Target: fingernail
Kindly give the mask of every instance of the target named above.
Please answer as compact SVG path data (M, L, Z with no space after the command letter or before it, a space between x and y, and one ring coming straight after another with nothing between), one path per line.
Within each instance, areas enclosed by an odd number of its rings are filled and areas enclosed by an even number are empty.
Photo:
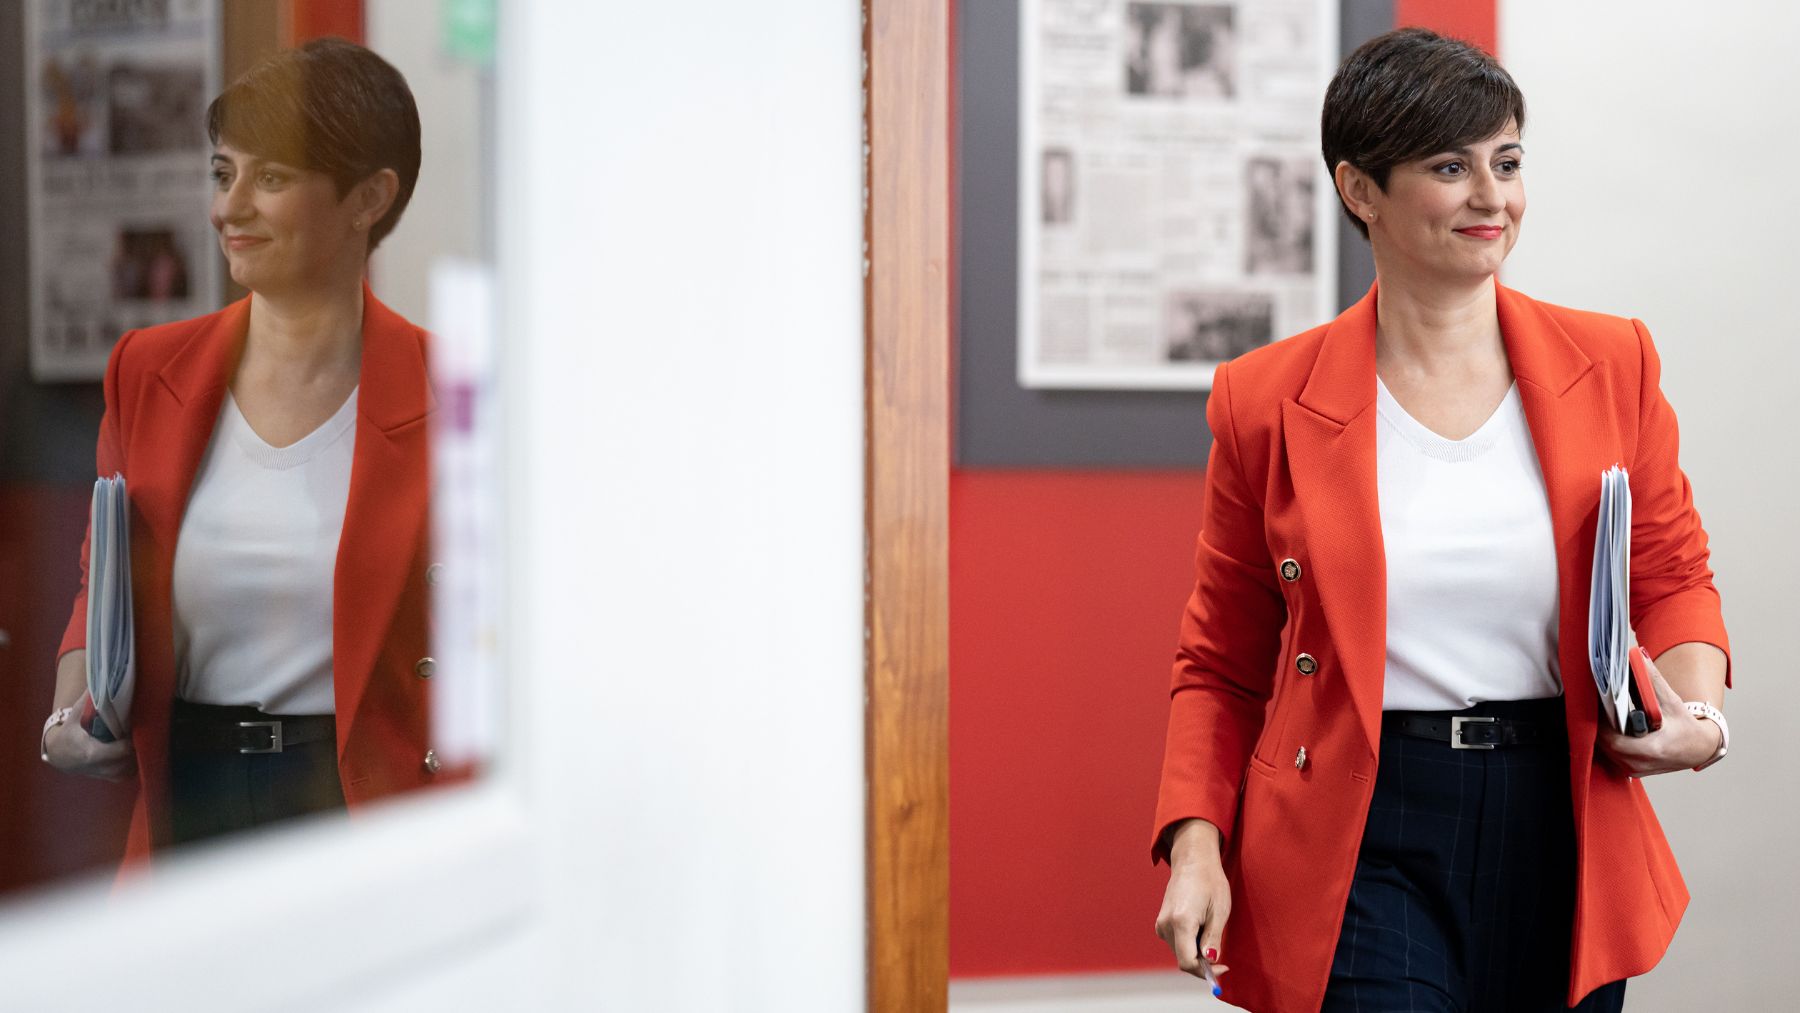
M1208 948L1205 952L1206 959L1211 962L1217 962L1217 952L1216 948Z

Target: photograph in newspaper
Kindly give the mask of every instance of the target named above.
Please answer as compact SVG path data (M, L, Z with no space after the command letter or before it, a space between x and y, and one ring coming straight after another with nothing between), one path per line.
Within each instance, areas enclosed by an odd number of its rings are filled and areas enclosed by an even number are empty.
M206 314L219 306L221 282L217 250L208 220L206 104L218 90L219 5L205 0L174 0L145 4L97 4L68 0L32 0L26 5L27 107L31 119L27 174L30 221L31 367L39 381L90 381L100 378L112 346L125 330Z
M1336 197L1318 153L1318 116L1324 90L1337 61L1337 4L1327 0L1021 0L1019 378L1025 387L1207 389L1218 362L1327 320L1336 310Z

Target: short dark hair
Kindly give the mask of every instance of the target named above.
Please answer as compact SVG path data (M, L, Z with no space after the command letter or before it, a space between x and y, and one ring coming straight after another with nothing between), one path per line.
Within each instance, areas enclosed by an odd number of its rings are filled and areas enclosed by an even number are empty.
M339 38L324 38L268 55L212 101L207 112L207 133L214 146L222 140L252 155L331 175L341 200L358 183L382 169L393 169L400 182L395 201L369 232L370 251L392 230L411 198L420 169L420 122L414 98L403 76L390 63L366 48Z
M1369 175L1384 192L1392 168L1400 163L1471 144L1500 132L1511 122L1522 132L1525 124L1525 101L1516 83L1491 55L1474 45L1420 28L1402 28L1369 40L1347 57L1327 88L1321 120L1322 151L1328 172L1335 174L1337 163L1346 162ZM1369 227L1344 205L1344 212L1367 239Z

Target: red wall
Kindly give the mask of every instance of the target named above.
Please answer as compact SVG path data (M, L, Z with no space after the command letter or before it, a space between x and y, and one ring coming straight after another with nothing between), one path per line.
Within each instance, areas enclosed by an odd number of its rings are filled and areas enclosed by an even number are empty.
M1164 876L1149 862L1149 833L1163 742L1173 635L1188 585L1201 489L1200 473L1087 473L960 471L951 480L951 799L951 974L984 975L1155 966L1163 949L1150 929Z
M1154 473L957 470L951 475L950 698L950 968L956 978L1169 967L1169 953L1152 929L1167 874L1149 863L1148 846L1167 715L1167 696L1177 620L1190 584L1203 475L1199 471ZM1397 0L1398 24L1417 24L1496 48L1496 0Z
M338 36L357 43L364 43L365 17L363 0L289 0L288 10L290 45L297 45L311 38L327 36ZM436 4L428 5L420 4L421 30L437 31Z

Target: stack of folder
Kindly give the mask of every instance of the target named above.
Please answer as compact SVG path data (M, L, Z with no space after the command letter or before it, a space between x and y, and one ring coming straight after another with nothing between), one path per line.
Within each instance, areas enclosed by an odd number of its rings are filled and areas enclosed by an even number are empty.
M1628 473L1617 464L1602 474L1596 532L1590 601L1589 658L1604 714L1616 730L1631 735L1642 735L1661 726L1661 713L1649 674L1647 652L1634 644L1630 623L1629 574L1632 507Z
M132 599L128 497L124 478L118 474L96 480L91 507L86 627L87 649L86 678L88 693L81 724L98 740L111 742L129 735L132 696L135 686L134 631Z

